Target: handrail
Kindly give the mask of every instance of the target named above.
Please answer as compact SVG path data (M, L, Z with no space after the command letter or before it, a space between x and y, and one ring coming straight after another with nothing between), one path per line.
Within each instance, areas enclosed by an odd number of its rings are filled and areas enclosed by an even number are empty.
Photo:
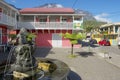
M28 29L73 29L73 22L18 22L18 28L17 26L18 29L22 27L24 27Z
M0 23L7 25L14 26L16 25L16 19L10 16L3 14L5 13L0 13Z

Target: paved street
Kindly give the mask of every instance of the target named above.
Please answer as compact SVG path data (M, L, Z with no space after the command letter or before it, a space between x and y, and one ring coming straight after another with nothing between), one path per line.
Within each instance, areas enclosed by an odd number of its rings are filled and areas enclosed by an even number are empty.
M118 49L118 46L101 46L97 47L91 47L91 49L89 49L93 52L96 52L96 54L107 52L109 55L110 59L106 58L108 59L105 59L106 61L120 68L120 49Z
M116 67L116 66L109 63L102 58L99 58L92 53L88 53L87 48L86 49L84 48L74 49L74 53L79 56L75 57L77 58L68 58L68 56L70 53L70 49L68 48L64 49L60 48L49 49L41 48L42 49L37 49L36 52L35 56L38 57L44 57L49 58L58 59L66 63L70 67L72 71L70 75L72 75L72 80L120 80L120 68Z
M118 53L117 51L118 50L114 50L114 46L108 47L108 46L106 47L102 46L100 47L96 47L90 48L90 51L96 52L94 53L89 53L89 48L87 47L78 48L74 48L74 54L78 55L77 56L76 58L69 58L68 56L70 53L71 49L69 48L37 48L35 53L34 56L38 57L51 58L60 60L66 63L70 68L72 70L69 75L71 79L72 80L120 80L120 67L116 66L116 64L120 65L119 62L120 64L119 60L120 62L120 57L116 55L119 55L119 51ZM95 55L101 51L103 51L103 49L108 50L110 49L110 54L112 57L111 59L107 59L101 58ZM7 53L0 53L0 61L5 60L3 59L7 58ZM116 51L115 55L114 55L112 51ZM115 48L117 49L117 47ZM114 64L115 62L115 66Z
M99 52L106 52L113 53L119 55L120 55L120 49L118 49L118 46L98 46L100 47L95 47L91 49L98 51Z

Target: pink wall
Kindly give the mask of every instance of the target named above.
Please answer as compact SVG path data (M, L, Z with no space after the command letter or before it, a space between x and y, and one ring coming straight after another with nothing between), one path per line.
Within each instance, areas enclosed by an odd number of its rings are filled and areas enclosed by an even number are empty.
M62 38L62 47L71 47L71 44L69 40L68 39ZM72 33L72 30L68 30L68 31L65 30L61 32L65 33L68 32L68 33ZM78 45L74 45L75 48L78 48L82 45L76 44Z
M2 30L2 44L6 44L7 42L7 35L8 37L7 32L7 26L4 26L0 25L0 27Z
M2 44L6 44L7 42L7 36L2 36Z
M42 47L52 47L52 44L51 46L52 42L52 34L50 34L46 33L46 34L41 33L37 35L36 40L36 45Z
M70 30L66 31L68 30L61 30L63 31L59 30L55 30L57 31L52 30L48 31L48 30L41 31L43 30L39 30L36 38L36 45L40 47L52 47L52 34L56 32L57 33L62 33L60 32L66 33L67 32L72 33L72 31ZM71 45L71 44L69 40L64 38L62 38L62 47L69 47L70 49ZM80 45L74 45L74 47L80 47ZM43 32L44 32L44 33L43 34ZM48 33L49 32L51 33Z
M69 40L68 39L62 38L62 47L71 47L71 44Z

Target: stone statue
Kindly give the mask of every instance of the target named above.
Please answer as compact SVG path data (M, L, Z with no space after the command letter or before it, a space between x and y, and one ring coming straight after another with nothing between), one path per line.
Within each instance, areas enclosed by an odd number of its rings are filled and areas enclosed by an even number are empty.
M36 61L36 60L33 56L34 51L33 53L34 50L33 45L29 44L27 40L27 37L28 33L26 29L25 28L21 28L21 29L18 35L17 34L18 44L15 48L14 51L14 53L13 53L16 59L13 65L11 65L11 69L12 71L16 71L18 73L23 73L30 72L26 74L29 75L30 75L37 66Z
M25 28L21 28L19 34L17 36L18 44L27 44L28 43L27 38L28 33L26 29Z
M15 54L16 60L12 66L13 69L11 69L19 72L25 72L31 70L36 66L37 66L35 62L36 62L35 58L33 57L31 51L31 47L28 45L18 45L15 49L14 56Z

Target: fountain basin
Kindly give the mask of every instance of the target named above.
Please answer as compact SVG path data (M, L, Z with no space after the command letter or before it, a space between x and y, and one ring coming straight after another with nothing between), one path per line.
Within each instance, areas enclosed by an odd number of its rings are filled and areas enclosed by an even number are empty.
M69 80L67 78L70 71L70 69L67 64L61 61L56 59L44 58L36 58L36 62L39 64L42 62L43 62L44 65L45 63L44 68L40 68L43 67L43 64L42 66L40 65L42 67L39 67L39 65L38 66L38 68L37 66L34 72L33 70L33 73L36 75L30 76L26 75L26 73L29 73L29 71L24 73L20 73L15 71L13 71L6 76L7 77L9 77L3 80L20 80L22 79L23 80ZM26 78L22 78L24 76L26 76ZM31 73L32 74L32 71L30 71ZM20 75L21 77L21 79L20 79Z
M44 70L45 74L43 75L46 75L39 80L68 80L67 77L70 71L70 69L67 64L61 61L56 59L44 58L36 58L36 59L39 65L39 62L43 61L41 62L48 61L53 63L51 64L55 64L56 68L53 69L55 69L52 73L48 71L47 72L45 71Z

